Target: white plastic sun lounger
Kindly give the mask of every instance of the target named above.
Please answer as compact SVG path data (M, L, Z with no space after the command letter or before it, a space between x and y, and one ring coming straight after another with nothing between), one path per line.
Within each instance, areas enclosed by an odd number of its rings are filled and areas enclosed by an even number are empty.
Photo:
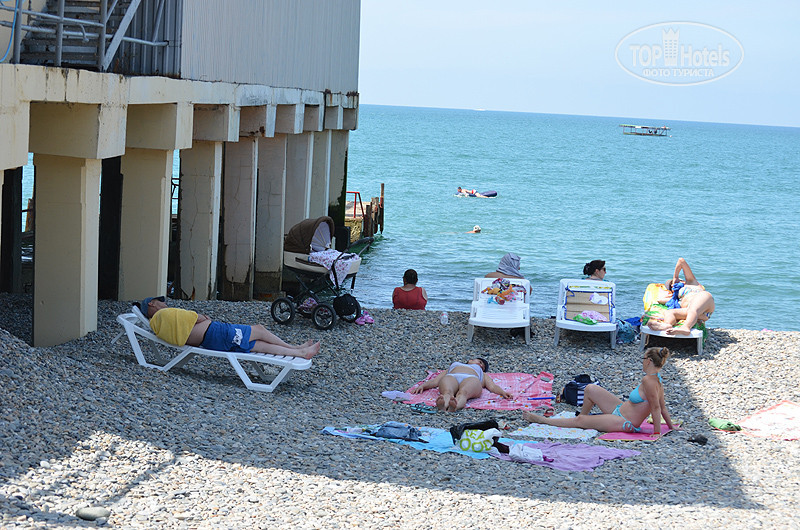
M556 315L554 345L558 345L561 329L565 329L590 332L609 332L611 350L616 347L616 331L615 283L611 282L574 279L561 279L559 289L559 298ZM588 324L574 320L583 312L588 310L594 311L604 316L607 321Z
M173 368L180 368L190 361L195 355L223 358L228 360L247 388L254 391L271 392L294 370L306 370L312 366L312 360L298 357L273 355L269 354L215 351L193 346L176 346L168 343L159 338L150 330L148 321L136 306L132 306L132 312L118 315L116 320L123 326L123 330L111 342L116 342L123 334L127 335L137 360L140 365L166 372ZM164 365L153 364L147 361L142 350L139 337L143 338L172 350L178 350L177 355ZM250 362L260 378L269 383L259 383L252 381L250 377L241 364L242 361ZM276 366L281 368L280 372L269 381L270 376L263 371L263 364Z
M475 278L473 288L473 299L468 323L467 340L472 341L475 326L495 328L524 328L525 342L530 344L530 304L529 300L530 286L529 280L508 278L508 281L513 285L520 286L525 292L517 292L514 300L501 305L492 301L493 296L483 292L484 289L492 285L496 278Z
M703 345L703 331L699 329L692 329L689 335L671 335L667 334L666 330L654 330L646 325L640 326L641 339L640 343L642 352L646 348L649 341L649 336L655 336L664 337L672 339L692 339L696 340L697 346L697 354L702 355L704 346Z

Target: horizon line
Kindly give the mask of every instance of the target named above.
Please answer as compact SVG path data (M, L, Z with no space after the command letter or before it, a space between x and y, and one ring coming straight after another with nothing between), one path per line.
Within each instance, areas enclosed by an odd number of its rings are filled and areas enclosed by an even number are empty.
M538 114L562 116L569 116L592 117L644 120L652 120L694 123L702 123L732 125L739 125L796 129L800 129L800 125L781 125L758 123L734 122L723 122L704 120L670 119L668 118L646 118L630 116L615 116L595 114L581 114L550 112L543 112L512 110L504 110L484 108L434 107L436 106L410 105L389 104L381 103L361 103L358 105L409 108L431 109L444 110L461 110L479 112L499 112L529 114Z

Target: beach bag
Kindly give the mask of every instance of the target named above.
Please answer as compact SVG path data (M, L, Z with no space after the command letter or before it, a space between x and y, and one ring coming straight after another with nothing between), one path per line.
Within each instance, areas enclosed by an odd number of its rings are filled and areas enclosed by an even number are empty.
M501 433L495 420L486 420L481 422L469 422L456 425L450 428L450 432L454 445L463 451L482 452L488 452L495 444L499 439Z
M616 339L616 344L635 343L638 334L637 331L631 323L625 320L617 319L616 324L617 328Z
M478 429L468 429L463 432L461 437L454 444L463 451L479 452L480 453L489 452L499 439L501 432L497 429L480 430Z
M593 380L588 374L580 374L566 384L559 397L558 401L564 403L576 406L582 406L583 404L584 389L589 384L598 384L598 382Z
M341 317L355 314L358 309L358 303L355 297L349 293L345 293L334 298L333 305L335 312Z

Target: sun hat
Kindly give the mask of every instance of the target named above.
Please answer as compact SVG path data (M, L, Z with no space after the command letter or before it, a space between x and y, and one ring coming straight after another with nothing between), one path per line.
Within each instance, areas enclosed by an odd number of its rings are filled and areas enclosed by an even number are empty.
M478 225L476 225L473 227L473 231L478 232L482 231L481 230L481 227Z

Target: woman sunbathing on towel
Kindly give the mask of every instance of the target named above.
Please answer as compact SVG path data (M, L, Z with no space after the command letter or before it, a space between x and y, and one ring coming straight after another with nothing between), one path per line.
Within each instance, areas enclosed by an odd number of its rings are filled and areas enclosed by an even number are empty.
M697 280L688 264L684 258L679 258L672 277L665 285L666 289L658 300L660 304L665 304L669 307L672 303L675 307L662 312L659 318L651 318L646 325L654 330L663 330L670 335L689 335L693 326L699 321L708 321L715 309L714 298ZM672 327L683 319L683 324L677 328ZM685 278L682 283L679 276L682 270Z
M139 309L150 321L150 327L157 336L168 343L178 346L190 345L217 351L256 352L310 359L320 351L320 343L311 341L298 345L292 345L283 341L260 325L237 325L214 321L207 316L189 310L168 307L164 296L145 298L139 305Z
M572 418L551 418L528 412L523 412L523 418L527 421L561 427L592 429L605 432L640 432L639 426L651 415L655 433L660 435L662 419L670 429L674 428L666 406L660 372L670 354L669 349L652 347L645 350L642 363L645 374L640 383L630 394L629 400L624 402L612 393L597 385L591 383L585 387L582 407L579 415ZM601 410L602 414L589 414L595 405Z
M484 388L507 399L514 399L512 395L501 388L485 373L488 369L488 362L481 358L470 359L467 363L454 362L447 371L440 374L434 378L419 384L409 390L413 394L418 394L428 389L438 387L440 394L436 401L436 406L439 410L452 412L463 409L469 399L480 397Z

